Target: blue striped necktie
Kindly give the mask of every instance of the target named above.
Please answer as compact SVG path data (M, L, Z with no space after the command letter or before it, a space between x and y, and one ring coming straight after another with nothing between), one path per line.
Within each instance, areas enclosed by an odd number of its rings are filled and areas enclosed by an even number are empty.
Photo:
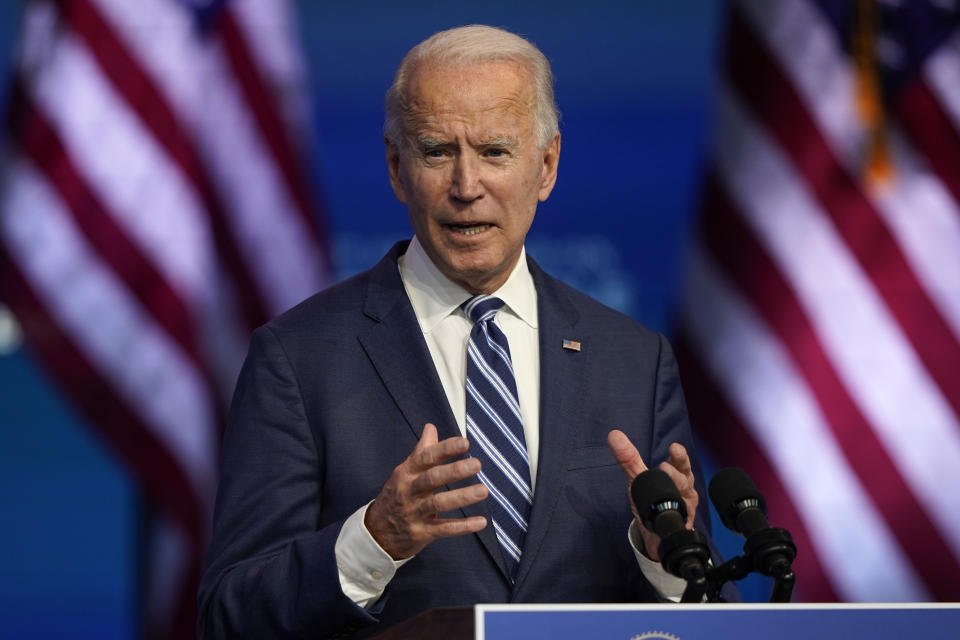
M474 324L467 347L466 388L466 423L471 455L481 460L482 470L477 476L489 489L489 508L494 529L502 549L511 580L515 578L523 545L532 499L529 464L516 385L507 338L492 320L505 303L499 298L479 294L462 304L462 308Z

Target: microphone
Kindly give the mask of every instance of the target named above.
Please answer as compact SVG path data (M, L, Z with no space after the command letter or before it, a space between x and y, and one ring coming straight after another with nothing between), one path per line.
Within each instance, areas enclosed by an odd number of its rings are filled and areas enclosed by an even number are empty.
M724 524L730 530L747 538L756 533L769 527L766 515L767 511L765 500L751 479L741 468L727 468L718 472L710 482L708 493Z
M707 588L706 566L711 556L705 538L697 531L687 529L685 525L687 516L686 506L672 480L664 471L654 468L643 472L634 479L631 486L631 496L638 513L645 527L655 532L661 539L658 549L661 564L670 573L686 580L688 584L681 602L700 602Z
M743 558L753 570L776 579L775 590L770 602L788 602L795 577L790 566L796 555L796 547L789 532L784 529L770 527L767 518L767 508L764 498L748 475L740 468L727 468L718 472L710 482L708 493L724 525L729 529L746 538Z
M684 530L687 515L686 506L673 482L667 474L661 470L654 468L640 473L634 480L631 486L631 496L645 526L654 531L662 538L678 531Z

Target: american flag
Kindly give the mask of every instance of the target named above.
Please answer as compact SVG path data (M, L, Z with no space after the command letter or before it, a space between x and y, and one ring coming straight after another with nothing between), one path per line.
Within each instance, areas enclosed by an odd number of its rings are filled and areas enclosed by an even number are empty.
M744 0L730 3L718 98L716 137L680 317L681 368L696 429L722 465L743 466L766 494L772 523L790 529L798 544L796 597L816 601L960 600L960 9L955 1Z
M305 74L295 46L297 33L289 4L276 0L212 2L164 0L37 0L26 5L22 45L6 126L7 147L0 180L0 299L16 313L33 352L97 433L126 465L153 513L146 563L143 619L147 638L194 637L196 588L210 522L221 420L252 328L322 287L328 279L327 243L311 197L299 146L308 114L303 97Z

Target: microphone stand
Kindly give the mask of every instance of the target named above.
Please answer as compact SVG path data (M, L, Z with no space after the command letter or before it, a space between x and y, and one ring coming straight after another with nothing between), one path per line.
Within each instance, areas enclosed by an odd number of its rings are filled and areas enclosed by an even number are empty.
M706 592L708 602L725 602L720 593L723 585L730 581L743 579L753 571L774 578L774 583L769 602L774 603L790 602L796 579L791 564L796 555L796 547L789 532L781 528L768 528L752 534L745 542L743 555L732 558L718 567L708 569L705 578L708 585Z
M658 549L659 556L663 565L670 572L684 579L688 583L681 598L681 603L696 603L701 602L709 587L707 576L709 572L706 567L710 557L709 549L702 534L694 530L683 530L671 534L662 539Z
M744 548L744 558L753 565L753 570L764 575L774 577L774 587L771 595L770 602L789 602L795 582L795 576L790 565L796 556L796 547L789 532L784 529L771 527L757 532L747 538Z

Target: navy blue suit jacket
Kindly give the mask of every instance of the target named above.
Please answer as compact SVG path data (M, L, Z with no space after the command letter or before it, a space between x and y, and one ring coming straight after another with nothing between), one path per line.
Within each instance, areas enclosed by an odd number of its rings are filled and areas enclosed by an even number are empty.
M401 568L372 612L360 609L341 593L334 551L335 540L346 517L375 497L392 471L413 449L426 422L436 423L440 439L460 434L398 272L397 259L407 246L401 242L373 269L314 296L256 331L237 386L222 449L222 466L212 541L200 590L199 632L205 638L365 636L432 607L505 602L631 602L655 600L656 595L639 570L626 536L631 517L626 478L605 443L611 428L624 430L651 466L665 459L670 442L680 442L693 452L690 430L674 357L665 338L544 274L532 260L528 261L538 295L540 367L540 451L534 501L516 584L509 582L492 526L479 533L436 541ZM698 486L702 504L697 527L706 532L704 490ZM453 515L488 515L484 503ZM580 352L562 348L564 338L581 342Z

